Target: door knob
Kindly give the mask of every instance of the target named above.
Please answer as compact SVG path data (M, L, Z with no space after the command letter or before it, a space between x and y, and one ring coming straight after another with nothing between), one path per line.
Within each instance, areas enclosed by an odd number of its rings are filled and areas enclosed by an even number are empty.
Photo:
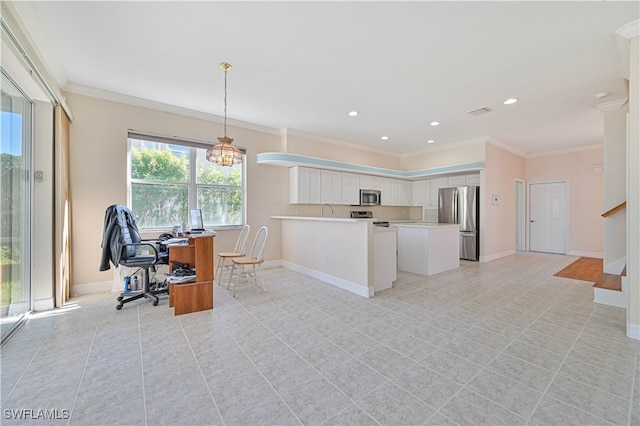
M534 220L530 220L530 223L534 223L536 221Z

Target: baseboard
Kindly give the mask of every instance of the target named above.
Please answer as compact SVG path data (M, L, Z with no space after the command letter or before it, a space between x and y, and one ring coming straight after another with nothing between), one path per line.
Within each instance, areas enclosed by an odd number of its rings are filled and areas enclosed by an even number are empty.
M609 274L620 275L626 265L626 257L621 258L615 261L611 262L604 266L604 272Z
M568 251L567 254L569 256L585 257L602 259L603 257L603 253L590 252L576 251Z
M600 288L594 288L594 303L596 303L622 308L627 308L628 306L627 294L624 290L620 291L611 290Z
M373 297L375 291L373 287L365 287L356 283L340 278L315 270L293 263L286 261L281 261L281 266L285 268L311 277L345 290L363 297Z
M54 309L54 299L52 298L44 298L46 299L42 299L34 300L34 302L33 307L34 311L39 312Z
M640 324L634 324L627 322L626 335L628 337L636 340L640 340Z
M488 256L480 256L479 261L482 262L488 262L501 258L507 257L515 254L515 249L511 249L500 253L496 253Z
M72 286L71 291L71 295L80 295L96 293L103 292L111 292L113 283L112 281L104 281L100 282L81 284L76 284Z
M272 260L270 261L264 261L262 265L262 268L267 268L265 269L281 267L282 265L282 261L280 260Z

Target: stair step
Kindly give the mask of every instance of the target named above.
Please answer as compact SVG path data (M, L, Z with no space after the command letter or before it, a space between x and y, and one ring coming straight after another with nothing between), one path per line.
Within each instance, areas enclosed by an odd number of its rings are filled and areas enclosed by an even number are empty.
M593 288L599 288L616 291L622 291L622 280L620 275L617 275L604 273L597 282L594 283Z

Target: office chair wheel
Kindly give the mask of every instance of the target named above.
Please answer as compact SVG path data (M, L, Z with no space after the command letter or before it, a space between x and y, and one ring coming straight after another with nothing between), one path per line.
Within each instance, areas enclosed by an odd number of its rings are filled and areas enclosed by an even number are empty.
M158 301L156 300L155 299L152 303L153 306L157 306L158 305Z
M119 304L116 306L116 310L121 310L123 306L123 304Z
M118 303L119 302L123 300L123 296L119 296L117 299Z

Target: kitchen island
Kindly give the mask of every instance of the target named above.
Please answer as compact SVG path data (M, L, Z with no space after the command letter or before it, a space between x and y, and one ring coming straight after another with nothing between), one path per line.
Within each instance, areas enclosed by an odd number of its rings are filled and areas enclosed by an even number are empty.
M373 236L380 233L395 233L395 229L374 227L372 219L332 218L292 216L274 216L271 218L281 220L282 258L283 266L287 268L315 278L364 297L373 297L377 288L380 290L391 287L396 275L395 255L385 261L376 263L376 254L384 256L388 253L395 253L395 238L377 238ZM387 247L391 243L394 247Z
M416 223L399 223L395 225L398 229L398 270L428 276L454 269L459 267L459 224L449 224L418 222Z

